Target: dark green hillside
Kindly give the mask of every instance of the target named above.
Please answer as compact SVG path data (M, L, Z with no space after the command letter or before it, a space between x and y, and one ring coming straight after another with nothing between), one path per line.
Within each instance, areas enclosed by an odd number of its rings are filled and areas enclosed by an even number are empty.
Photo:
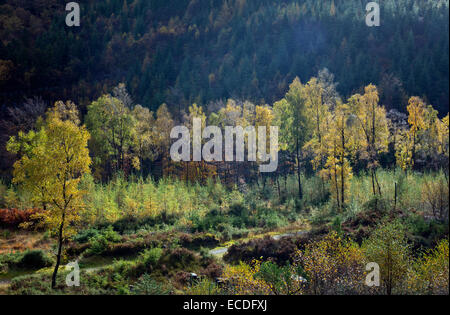
M382 1L381 28L369 28L364 24L365 1L343 0L326 1L298 0L269 1L265 0L189 0L151 1L137 0L81 1L81 27L70 29L64 25L65 14L63 1L24 1L8 0L0 2L0 98L2 105L22 103L24 96L40 95L51 101L58 99L71 99L83 105L121 81L125 81L136 101L154 110L166 101L174 112L194 102L205 104L212 100L232 97L270 103L282 96L296 75L305 81L326 66L335 75L339 92L346 97L357 88L372 82L382 89L382 101L385 105L405 110L405 95L419 95L424 97L442 113L447 113L449 95L448 90L448 1Z

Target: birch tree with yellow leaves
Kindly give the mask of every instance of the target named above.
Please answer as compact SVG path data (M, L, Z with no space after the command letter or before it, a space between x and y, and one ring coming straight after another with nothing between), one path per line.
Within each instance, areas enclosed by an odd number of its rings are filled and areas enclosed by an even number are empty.
M319 82L317 78L312 78L305 86L304 91L306 99L306 104L305 102L308 117L311 121L312 129L311 127L312 137L305 145L305 149L309 149L313 155L312 164L315 170L320 169L324 166L326 155L326 147L324 141L324 137L329 127L331 115L329 105L323 102L323 98L324 90L321 83Z
M55 107L47 112L47 117L41 128L37 133L39 136L32 137L33 141L29 142L29 147L27 151L14 165L14 177L13 182L21 185L28 191L32 193L35 201L40 203L44 202L48 205L47 210L40 214L43 224L57 235L58 242L55 267L52 277L52 288L56 287L56 279L61 260L63 242L73 234L80 212L83 208L82 201L83 191L78 190L78 185L83 175L89 173L91 161L88 149L88 142L90 135L84 126L80 126L72 119L66 119L75 115L62 115L61 108L58 103ZM8 150L15 153L27 137L22 134L19 138L13 137L8 142Z
M381 188L379 184L376 171L379 166L379 155L384 152L387 152L388 148L389 131L385 108L379 105L379 95L376 86L371 84L365 87L363 95L357 94L352 96L349 100L350 109L356 120L355 134L358 138L356 144L360 158L367 161L367 167L371 175L372 187L373 195L379 194L381 197Z
M449 145L448 144L448 116L440 120L437 112L431 105L427 105L421 98L415 96L410 98L407 108L409 129L402 132L400 140L397 144L396 153L397 164L404 170L413 169L419 164L425 164L432 165L435 169L442 168L447 168L448 164Z
M345 205L346 196L352 176L352 168L349 160L354 150L355 144L354 129L352 117L348 104L338 104L335 109L333 115L323 136L323 145L325 149L325 153L327 158L324 166L320 173L322 177L330 182L331 190L335 198L338 209L342 211Z
M153 146L154 140L156 136L155 133L155 120L152 112L147 108L143 107L140 105L136 105L133 109L132 114L135 119L135 131L133 141L133 148L136 154L132 161L134 169L140 170L142 175L144 165L143 164L145 159L153 160L155 157L155 150Z

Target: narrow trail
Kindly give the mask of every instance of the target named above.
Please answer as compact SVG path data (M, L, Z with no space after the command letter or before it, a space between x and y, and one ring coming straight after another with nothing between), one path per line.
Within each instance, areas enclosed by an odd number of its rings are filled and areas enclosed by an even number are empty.
M275 240L279 240L284 237L290 237L299 236L304 234L308 232L307 230L302 230L295 232L278 234L276 235L272 235L271 238ZM225 247L220 247L210 250L209 253L210 255L219 256L225 255L228 252L228 248L232 245ZM263 235L260 237L256 237L255 239L266 237Z

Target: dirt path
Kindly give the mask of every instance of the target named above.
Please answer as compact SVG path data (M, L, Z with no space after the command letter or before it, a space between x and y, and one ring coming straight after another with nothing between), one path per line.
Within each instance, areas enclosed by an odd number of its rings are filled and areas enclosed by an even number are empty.
M302 230L295 232L278 234L276 235L272 235L271 238L275 240L279 240L284 237L290 237L299 236L303 234L307 233L307 230ZM208 254L216 256L221 256L225 255L228 251L228 248L232 245L225 247L220 247L210 250ZM263 235L260 237L256 237L255 239L266 237Z

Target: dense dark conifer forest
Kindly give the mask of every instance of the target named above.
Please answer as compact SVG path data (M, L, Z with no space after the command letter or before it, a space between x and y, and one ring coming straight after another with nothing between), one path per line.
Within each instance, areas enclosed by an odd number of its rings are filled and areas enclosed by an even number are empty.
M449 72L448 1L382 0L381 11L382 22L380 27L368 28L364 22L366 2L350 0L285 0L279 1L257 0L186 0L156 1L134 0L81 1L82 28L69 28L64 25L65 14L63 1L27 1L3 0L0 7L0 98L3 105L14 105L22 102L24 96L30 97L40 95L48 99L71 99L86 106L87 101L121 82L125 82L137 102L153 110L166 101L173 112L192 103L204 104L219 99L234 98L250 100L259 103L272 103L287 92L289 83L297 76L304 82L316 74L320 69L327 68L335 74L339 92L345 97L371 82L381 88L382 103L388 107L406 111L407 95L420 95L442 113L446 113L449 104L448 85Z

